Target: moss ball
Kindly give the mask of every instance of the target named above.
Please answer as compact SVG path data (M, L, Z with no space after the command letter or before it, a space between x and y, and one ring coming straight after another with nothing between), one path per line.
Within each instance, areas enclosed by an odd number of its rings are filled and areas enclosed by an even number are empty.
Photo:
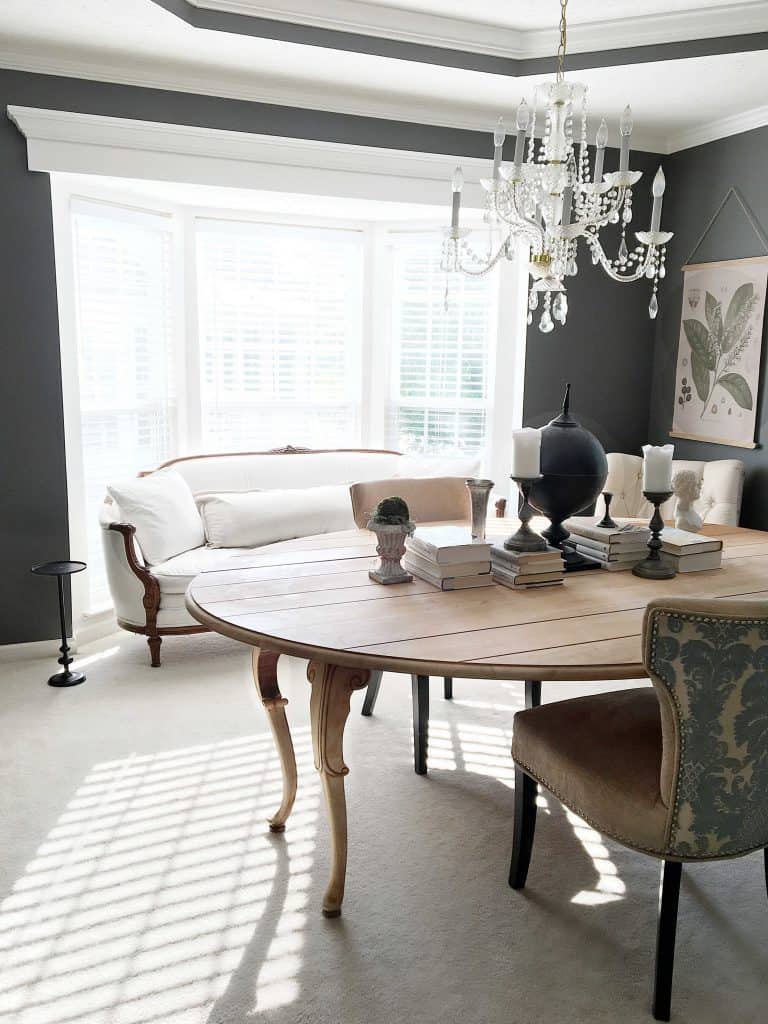
M371 515L371 519L377 524L400 525L408 523L410 519L409 509L406 502L401 497L395 496L391 496L381 500L374 509Z

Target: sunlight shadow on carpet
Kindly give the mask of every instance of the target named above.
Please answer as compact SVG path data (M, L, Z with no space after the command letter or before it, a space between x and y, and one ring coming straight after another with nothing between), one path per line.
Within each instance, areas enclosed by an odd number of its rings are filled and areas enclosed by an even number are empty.
M293 730L300 789L289 830L282 836L270 835L265 821L281 801L281 775L269 734L252 735L222 742L95 764L0 909L0 953L4 965L0 989L0 1017L11 1024L170 1024L187 1018L188 1010L226 1000L228 986L240 967L249 979L254 1014L298 999L306 904L315 851L320 789L313 765L309 729Z

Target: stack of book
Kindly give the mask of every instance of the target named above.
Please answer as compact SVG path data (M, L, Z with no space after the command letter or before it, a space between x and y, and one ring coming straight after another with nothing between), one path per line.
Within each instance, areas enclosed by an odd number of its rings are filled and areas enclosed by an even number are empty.
M413 575L445 591L490 586L492 582L490 556L491 543L473 541L469 528L455 526L437 526L433 527L418 527L412 536L406 539L406 552L402 562L403 567Z
M614 529L596 526L600 518L594 517L572 517L564 522L564 526L571 534L567 543L580 554L598 562L601 567L609 571L629 570L649 554L647 545L652 533L648 528L629 523L619 521Z
M723 543L721 539L707 537L702 535L665 526L661 534L662 545L661 556L664 561L671 563L679 573L721 568Z
M509 587L520 588L544 587L562 584L564 576L564 564L559 550L550 546L543 551L527 552L511 551L495 543L491 550L491 560L492 574L495 581Z

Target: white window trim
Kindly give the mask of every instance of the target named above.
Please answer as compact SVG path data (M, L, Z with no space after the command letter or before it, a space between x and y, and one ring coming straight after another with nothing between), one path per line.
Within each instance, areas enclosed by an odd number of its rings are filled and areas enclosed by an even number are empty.
M70 207L74 196L172 216L174 225L174 319L179 414L178 431L179 455L201 452L202 432L199 342L197 335L197 308L194 221L200 217L252 223L317 227L359 231L363 236L363 312L361 366L361 447L385 447L386 407L390 384L391 288L392 261L386 255L386 237L393 232L414 230L414 224L268 214L258 211L199 206L178 206L162 201L145 200L99 180L84 186L53 173L51 184L59 314L65 438L67 458L70 545L75 555L86 550L86 519L97 512L85 506L75 301L75 284ZM526 270L524 258L499 267L499 298L493 361L489 374L489 447L484 471L497 482L496 493L507 497L512 429L521 424L526 327L525 318ZM99 609L88 610L88 583L85 572L72 579L73 635L107 635L115 626L114 613ZM434 231L437 245L442 225L419 224L418 231Z

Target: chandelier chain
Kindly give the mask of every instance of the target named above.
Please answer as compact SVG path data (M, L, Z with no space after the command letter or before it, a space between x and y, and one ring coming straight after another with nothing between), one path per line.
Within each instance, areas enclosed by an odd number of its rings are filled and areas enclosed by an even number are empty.
M560 0L561 14L559 27L560 33L560 37L557 55L557 82L563 82L565 73L565 63L567 40L567 28L566 11L568 0Z

